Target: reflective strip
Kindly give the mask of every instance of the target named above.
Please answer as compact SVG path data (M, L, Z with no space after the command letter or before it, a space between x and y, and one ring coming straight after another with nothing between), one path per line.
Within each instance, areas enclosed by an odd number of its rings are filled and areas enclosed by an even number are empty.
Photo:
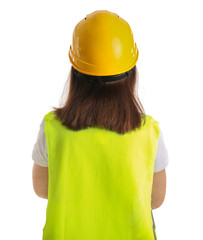
M153 222L153 227L152 225L153 229L154 239L157 240L155 229L156 228L153 216L152 210L151 209L151 214Z

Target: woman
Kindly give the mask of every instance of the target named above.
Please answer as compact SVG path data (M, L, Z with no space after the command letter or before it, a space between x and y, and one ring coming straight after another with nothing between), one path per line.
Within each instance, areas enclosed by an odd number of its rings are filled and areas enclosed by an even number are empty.
M43 240L87 239L92 240L107 239L120 240L129 239L140 240L157 239L155 224L151 210L157 208L164 202L166 187L166 179L165 168L168 163L168 156L159 124L152 116L146 115L136 92L138 76L136 64L139 53L129 24L116 14L105 10L100 10L89 14L76 25L73 34L72 45L69 52L69 58L72 64L71 69L69 93L64 105L51 111L45 115L41 123L37 141L34 147L32 157L35 162L33 168L33 186L37 195L48 200L45 225L43 229Z

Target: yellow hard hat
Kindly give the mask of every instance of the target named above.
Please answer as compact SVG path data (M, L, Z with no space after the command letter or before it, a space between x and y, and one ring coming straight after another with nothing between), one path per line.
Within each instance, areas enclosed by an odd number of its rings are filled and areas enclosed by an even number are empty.
M129 25L127 22L116 14L105 10L97 10L88 15L75 26L73 33L72 42L72 46L70 45L69 53L69 57L70 61L75 69L84 74L98 76L105 76L121 74L130 70L135 66L138 58L139 52L136 44L134 41L133 34Z

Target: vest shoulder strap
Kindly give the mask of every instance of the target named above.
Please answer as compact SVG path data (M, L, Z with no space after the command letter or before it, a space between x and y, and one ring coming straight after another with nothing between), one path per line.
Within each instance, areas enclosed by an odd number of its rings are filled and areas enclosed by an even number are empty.
M148 126L152 125L159 129L159 123L160 125L159 121L158 121L155 119L150 115L145 115L145 125L144 123L143 127L150 127Z
M55 119L55 115L53 110L51 111L48 112L48 113L44 115L44 119L46 120L50 120Z

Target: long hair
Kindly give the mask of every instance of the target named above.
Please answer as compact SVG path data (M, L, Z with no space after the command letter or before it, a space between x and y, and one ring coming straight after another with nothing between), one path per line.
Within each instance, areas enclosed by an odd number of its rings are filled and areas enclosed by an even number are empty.
M74 74L75 69L71 65L70 76L70 83L68 96L66 97L65 102L60 108L53 107L56 118L60 120L62 124L68 128L76 131L90 127L95 127L107 129L122 134L136 129L142 127L142 118L145 124L145 114L144 109L138 97L137 88L137 83L138 77L136 65L135 65L132 70L131 74L120 80L112 82L108 82L88 81L88 79L83 79ZM64 89L62 97L67 94L68 88Z

